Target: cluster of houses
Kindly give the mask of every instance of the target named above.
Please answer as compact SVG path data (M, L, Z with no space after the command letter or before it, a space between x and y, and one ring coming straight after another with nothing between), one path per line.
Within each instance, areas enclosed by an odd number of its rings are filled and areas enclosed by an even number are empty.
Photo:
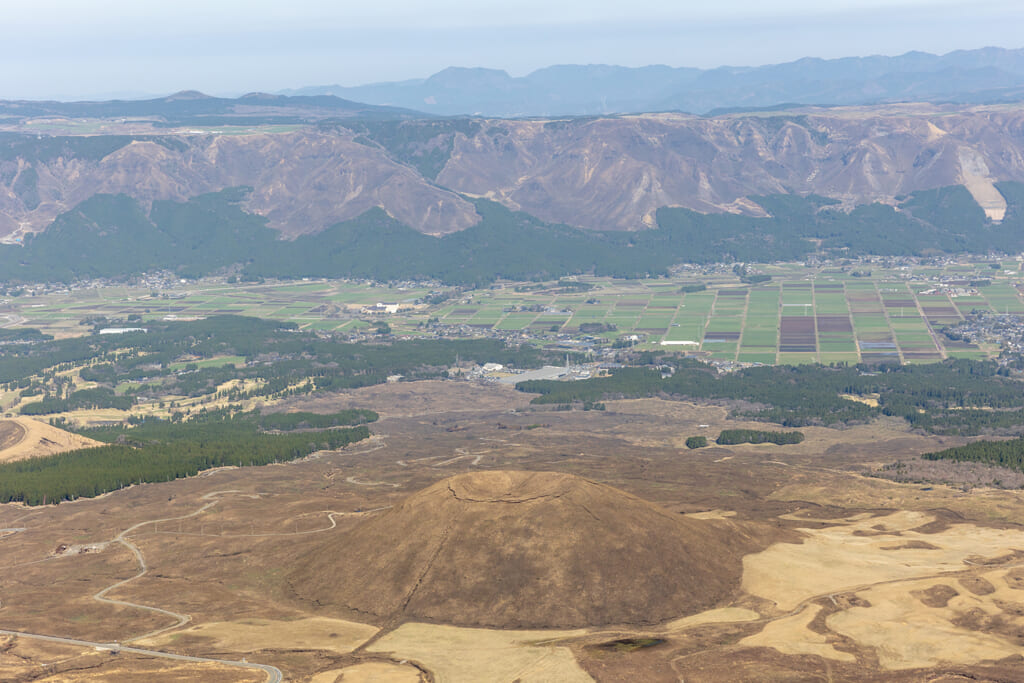
M999 314L986 311L973 311L964 321L943 330L944 334L951 338L970 342L975 344L982 343L999 344L1004 352L1016 354L1024 353L1024 316L1016 314Z

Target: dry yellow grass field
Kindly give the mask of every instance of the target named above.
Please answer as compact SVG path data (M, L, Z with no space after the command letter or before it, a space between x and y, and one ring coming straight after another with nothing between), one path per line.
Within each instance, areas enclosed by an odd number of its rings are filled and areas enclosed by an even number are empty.
M408 665L386 662L365 662L340 669L336 669L316 674L310 679L309 683L420 683L425 680L418 669Z
M1024 618L1021 613L1024 602L1024 591L1010 589L1004 581L1006 570L982 574L994 592L984 595L976 595L965 589L952 577L945 579L928 579L879 585L857 593L867 603L830 615L826 621L828 628L874 650L882 667L892 670L939 666L952 663L967 664L988 660L998 660L1023 654L1019 636L1024 630ZM937 588L948 588L952 596L942 607L937 601L921 600L929 591L941 595ZM1002 627L994 632L978 630L979 621Z
M241 621L200 623L182 630L150 639L138 641L141 646L158 648L175 645L177 641L202 639L211 648L234 652L254 652L267 649L301 649L320 650L342 654L347 654L361 645L378 632L377 628L370 625L324 617L311 617L290 621L254 619Z
M802 543L777 543L764 551L745 556L743 586L748 593L774 601L780 611L791 611L810 598L857 589L864 586L964 570L970 563L1007 555L1018 549L1024 550L1024 530L987 528L969 524L952 525L941 531L926 533L916 530L936 521L934 516L918 512L904 511L877 517L860 515L857 519L837 520L840 524L820 529L804 529Z
M520 681L524 683L559 681L565 683L583 683L593 680L580 667L569 649L551 642L585 634L582 630L558 631L513 631L476 629L408 622L367 647L370 652L387 653L396 658L415 660L434 673L436 683L478 683L482 681Z
M828 636L811 630L810 625L822 608L816 605L807 605L793 615L781 618L767 623L763 630L740 641L739 645L747 647L769 647L788 655L810 655L838 661L856 662L856 658L853 654L836 650Z
M81 448L102 445L98 442L66 431L27 417L15 417L0 420L0 462L7 462L60 453Z

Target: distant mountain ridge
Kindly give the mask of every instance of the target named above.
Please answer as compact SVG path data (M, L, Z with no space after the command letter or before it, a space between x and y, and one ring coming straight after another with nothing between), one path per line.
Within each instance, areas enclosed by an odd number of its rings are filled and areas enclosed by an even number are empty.
M544 68L519 78L495 69L451 67L426 78L349 87L335 85L300 88L281 92L293 96L331 95L367 103L414 109L437 115L475 115L493 117L527 117L676 111L703 114L792 103L807 105L859 105L910 101L945 102L968 104L1018 101L1024 97L1024 49L987 48L957 51L942 55L914 51L898 56L876 56L833 59L805 58L787 63L755 67L677 68L660 65L633 68L607 65L561 65Z
M157 125L177 126L186 125L220 125L256 123L308 123L330 118L393 119L429 118L429 114L399 108L360 103L329 95L307 95L291 96L263 93L250 93L237 98L214 97L194 90L186 90L163 97L140 100L83 101L68 102L50 101L0 100L0 115L15 120L36 117L94 118L105 119L115 118L150 119Z

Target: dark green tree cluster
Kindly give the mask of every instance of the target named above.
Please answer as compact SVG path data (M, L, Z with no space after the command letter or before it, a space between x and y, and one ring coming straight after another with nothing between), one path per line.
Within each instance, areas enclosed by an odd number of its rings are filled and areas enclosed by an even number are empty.
M920 457L930 460L951 460L959 462L973 462L1016 470L1024 472L1024 437L1005 441L979 441L962 446L924 454Z
M798 431L791 431L787 432L781 431L738 429L728 429L721 432L715 442L720 445L734 445L748 443L753 444L772 443L778 445L796 444L802 442L805 438L804 434Z
M685 444L688 449L696 449L706 447L708 444L708 439L704 436L692 436L687 438Z
M21 343L53 340L53 335L43 334L40 330L33 328L0 328L0 345L8 343Z

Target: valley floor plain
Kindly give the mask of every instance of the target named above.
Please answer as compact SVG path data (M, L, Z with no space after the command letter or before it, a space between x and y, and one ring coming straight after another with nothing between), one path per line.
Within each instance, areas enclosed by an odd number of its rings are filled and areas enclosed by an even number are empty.
M725 265L678 273L675 277L639 280L581 277L566 281L542 283L508 283L483 289L456 289L421 283L383 284L325 280L227 284L223 278L194 281L161 280L157 285L116 286L97 283L84 288L0 298L0 318L58 336L83 334L82 321L104 318L139 325L151 320L186 320L217 314L235 314L294 322L302 329L352 335L373 334L375 324L385 321L396 336L496 336L537 345L586 338L599 346L621 340L634 347L695 353L710 359L750 363L785 364L875 361L930 362L949 357L982 358L998 353L998 345L955 340L940 335L941 328L960 323L973 312L1024 316L1024 276L1020 259L949 259L938 263L921 263L914 259L888 259L845 266L780 264L753 267L771 280L746 284ZM378 303L397 305L398 311L374 311ZM702 291L689 291L695 284L707 287Z

